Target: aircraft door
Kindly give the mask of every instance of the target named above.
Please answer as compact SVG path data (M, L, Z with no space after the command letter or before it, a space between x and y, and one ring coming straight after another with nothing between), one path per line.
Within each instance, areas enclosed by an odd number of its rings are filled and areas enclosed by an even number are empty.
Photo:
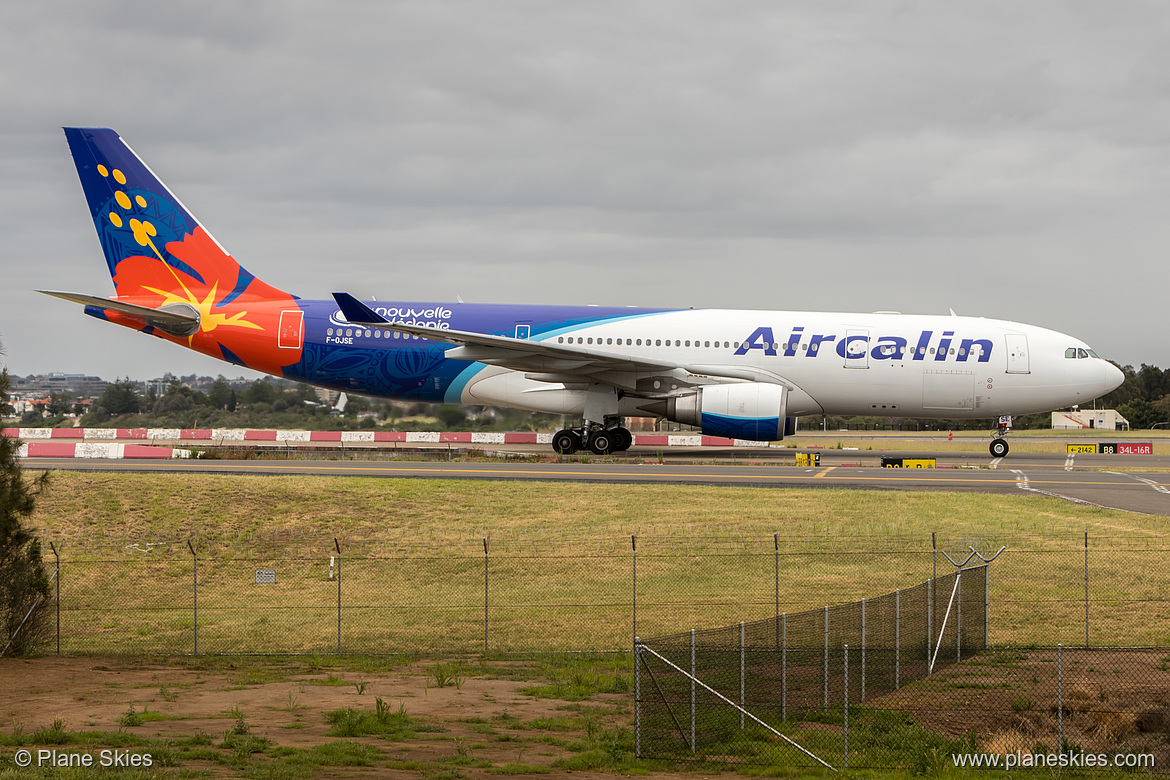
M278 347L284 349L300 349L303 344L303 311L299 310L285 310L280 313Z
M858 368L865 369L869 368L869 331L865 329L847 329L845 341L845 354L844 367L849 368Z
M1030 373L1027 337L1023 334L1006 334L1007 356L1007 364L1006 373L1026 374Z

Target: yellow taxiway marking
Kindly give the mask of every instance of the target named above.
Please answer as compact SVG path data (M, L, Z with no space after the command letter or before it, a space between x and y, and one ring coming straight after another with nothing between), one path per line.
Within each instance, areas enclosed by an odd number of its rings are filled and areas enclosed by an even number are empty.
M729 473L717 471L711 474L648 470L642 471L621 471L591 470L576 468L569 470L543 470L520 467L488 469L478 468L430 468L404 464L372 466L341 465L335 466L312 466L307 471L323 473L332 472L366 473L411 472L418 474L495 476L499 477L516 476L546 477L573 476L619 480L648 477L687 480L709 480L713 477L726 480L793 481L809 478L804 474ZM1018 484L1015 474L1008 478L967 478L942 474L936 470L907 470L913 473L892 474L890 470L874 469L881 473L873 475L853 474L829 475L841 467L829 467L812 476L830 481L930 482L936 484ZM219 461L213 468L219 470L247 470L253 472L295 470L301 467L295 461L265 463L260 470L256 461L238 465ZM1148 487L1140 482L1090 481L1069 482L1060 480L1032 479L1029 485L1136 487ZM177 465L185 461L174 460L167 462ZM26 467L35 468L30 462Z

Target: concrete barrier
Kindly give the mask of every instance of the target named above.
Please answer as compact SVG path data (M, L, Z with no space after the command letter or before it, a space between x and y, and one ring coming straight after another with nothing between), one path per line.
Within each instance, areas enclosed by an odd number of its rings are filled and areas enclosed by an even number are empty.
M480 444L491 445L510 444L551 445L552 433L343 431L306 431L284 430L138 428L132 429L29 428L3 428L3 436L20 439L24 442L17 455L24 458L53 457L107 459L130 458L173 458L190 457L187 449L150 445L147 441L186 442L202 445L225 442L282 442L288 444L332 443L345 444L413 443L428 444ZM689 434L635 434L634 444L640 446L665 447L758 447L765 443Z

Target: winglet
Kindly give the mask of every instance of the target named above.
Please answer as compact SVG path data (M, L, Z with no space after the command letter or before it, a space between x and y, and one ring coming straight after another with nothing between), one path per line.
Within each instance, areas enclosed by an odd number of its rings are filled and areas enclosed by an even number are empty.
M333 296L346 320L354 324L389 324L390 321L375 312L348 293L344 292L334 292Z

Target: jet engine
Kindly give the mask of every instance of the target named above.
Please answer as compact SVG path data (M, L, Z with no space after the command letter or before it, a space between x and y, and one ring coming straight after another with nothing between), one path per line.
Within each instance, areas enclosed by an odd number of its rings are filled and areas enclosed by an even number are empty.
M779 385L753 382L704 386L693 392L640 408L663 416L672 421L700 427L703 434L748 440L767 441L779 440L794 432L796 419L786 416L787 388Z

